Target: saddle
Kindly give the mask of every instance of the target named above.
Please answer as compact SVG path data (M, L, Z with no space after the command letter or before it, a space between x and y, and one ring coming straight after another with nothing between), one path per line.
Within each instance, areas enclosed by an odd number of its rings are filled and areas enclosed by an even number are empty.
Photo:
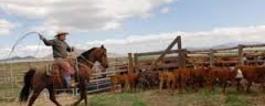
M50 64L46 66L45 67L45 74L49 79L49 84L50 84L57 88L61 88L65 86L64 85L65 82L63 77L63 73L60 71L60 67L56 64Z
M45 70L46 76L48 76L50 79L50 84L51 84L57 87L61 88L65 88L67 84L66 83L65 78L64 80L64 75L65 71L62 69L58 63L54 62L54 63L48 65ZM74 66L75 64L75 63L71 58L67 60L65 60L69 62L72 67L74 67L74 69L76 73L76 68Z

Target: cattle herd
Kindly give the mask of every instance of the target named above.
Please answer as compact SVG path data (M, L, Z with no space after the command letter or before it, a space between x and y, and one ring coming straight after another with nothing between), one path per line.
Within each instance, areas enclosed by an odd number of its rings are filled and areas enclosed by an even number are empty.
M250 92L253 84L258 85L259 90L265 91L265 66L261 65L239 65L237 66L217 67L199 66L195 66L188 68L180 68L172 70L152 70L132 72L126 72L120 73L111 77L112 85L112 89L113 91L117 90L117 85L121 85L122 91L128 90L143 89L150 89L159 88L160 90L165 89L169 89L167 90L173 91L177 90L181 92L183 91L190 90L198 91L199 89L206 88L210 91L213 91L217 86L222 88L222 93L226 93L226 87L231 86L240 91Z

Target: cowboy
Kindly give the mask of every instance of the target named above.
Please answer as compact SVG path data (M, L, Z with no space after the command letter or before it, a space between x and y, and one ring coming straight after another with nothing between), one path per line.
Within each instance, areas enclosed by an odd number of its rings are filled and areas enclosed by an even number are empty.
M74 50L74 48L69 46L66 42L66 35L70 34L66 32L60 32L55 35L55 39L51 40L48 40L40 34L39 35L40 39L43 41L46 46L52 46L53 52L53 57L55 61L55 64L59 65L59 66L63 71L63 75L66 82L66 85L68 88L74 86L70 83L72 82L72 78L71 77L74 73L74 69L69 62L68 60L67 62L68 52L73 52Z

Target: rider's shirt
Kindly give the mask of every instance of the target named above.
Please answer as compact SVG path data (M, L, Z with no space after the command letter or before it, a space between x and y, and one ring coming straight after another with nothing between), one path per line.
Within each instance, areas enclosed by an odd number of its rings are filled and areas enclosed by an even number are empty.
M49 40L43 39L44 44L48 46L52 46L53 52L53 56L55 59L58 58L67 58L68 55L67 52L70 52L74 50L64 41L63 41L57 39Z

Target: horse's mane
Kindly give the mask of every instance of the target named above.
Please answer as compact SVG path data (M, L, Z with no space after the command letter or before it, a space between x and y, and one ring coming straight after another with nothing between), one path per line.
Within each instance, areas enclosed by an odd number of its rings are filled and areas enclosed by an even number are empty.
M91 53L93 51L97 48L95 47L94 47L90 49L80 54L82 55L78 56L79 58L81 56L88 57Z

